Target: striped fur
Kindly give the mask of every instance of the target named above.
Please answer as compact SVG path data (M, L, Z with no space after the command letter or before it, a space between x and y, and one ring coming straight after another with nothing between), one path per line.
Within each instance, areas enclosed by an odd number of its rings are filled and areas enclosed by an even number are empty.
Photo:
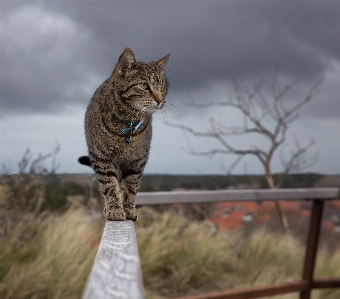
M107 220L123 220L127 219L136 220L135 198L141 179L142 174L148 158L152 133L151 121L153 113L164 106L164 99L167 93L168 83L164 74L164 70L170 54L157 61L148 63L138 62L132 50L127 48L122 53L112 74L96 91L88 106L85 117L85 131L89 157L80 157L79 162L85 165L91 165L96 174L105 203L104 212ZM121 131L129 125L120 120L139 121L144 120L143 125L140 129L122 133ZM127 144L126 137L131 137L131 142Z

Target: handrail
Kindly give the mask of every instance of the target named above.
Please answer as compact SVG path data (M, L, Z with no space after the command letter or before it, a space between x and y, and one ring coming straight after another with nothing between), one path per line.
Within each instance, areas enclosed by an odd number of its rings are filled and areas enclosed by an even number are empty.
M190 203L207 203L211 202L242 201L266 201L289 200L296 201L294 200L309 199L329 199L338 197L339 192L338 188L299 188L295 189L261 189L239 190L205 190L183 191L159 192L141 192L136 195L136 205L157 205L161 204Z
M181 299L247 299L293 292L300 292L300 299L309 299L311 290L317 288L340 288L340 279L314 279L313 275L322 217L324 201L328 199L335 199L339 193L339 188L312 188L310 189L246 190L187 191L173 192L140 192L136 198L136 205L149 205L183 203L205 203L209 202L244 201L312 200L313 204L307 243L302 280L265 286L250 287L246 289L225 291L188 297L181 297ZM82 299L144 299L142 277L134 224L131 220L126 221L107 221L94 263L83 294Z

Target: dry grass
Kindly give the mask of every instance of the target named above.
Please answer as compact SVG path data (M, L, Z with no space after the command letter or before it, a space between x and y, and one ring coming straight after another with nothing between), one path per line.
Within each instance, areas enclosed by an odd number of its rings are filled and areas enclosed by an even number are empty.
M145 287L151 291L157 292L165 296L175 296L181 294L191 293L198 289L200 292L212 290L221 288L219 276L229 270L229 264L230 260L227 254L224 254L230 250L230 245L223 234L217 234L208 227L201 223L190 221L176 214L167 212L163 214L157 214L152 225L147 224L143 226L143 213L141 213L141 223L137 223L137 235L142 265L143 276Z
M248 235L240 231L233 231L226 233L213 230L210 225L189 220L174 213L168 212L159 215L147 207L140 210L140 220L137 224L137 234L142 265L143 277L148 299L161 299L248 286L295 280L301 277L304 252L304 246L291 233L275 233L260 229ZM316 273L320 277L340 277L340 246L339 249L332 254L325 248L321 248ZM334 289L315 293L313 299L331 299L340 298L340 291ZM298 294L287 294L274 298L287 299L298 299Z
M1 271L0 298L9 299L33 298L37 299L44 298L63 299L79 298L85 284L97 248L95 240L100 238L101 231L96 223L90 222L84 211L80 210L70 210L62 216L46 215L41 216L27 228L25 221L20 222L13 228L11 235L1 247L0 258Z
M147 207L139 209L140 220L136 224L146 295L146 299L161 299L228 289L245 286L265 284L296 279L300 277L304 248L294 236L287 233L281 234L259 230L247 235L239 230L226 233L214 230L208 223L192 221L172 212L159 213ZM0 298L9 299L55 299L60 298L67 299L80 298L84 286L95 254L102 231L103 221L91 220L85 211L72 209L60 216L52 214L42 214L36 218L34 222L30 222L24 217L1 239L0 256ZM316 277L340 277L340 248L329 254L326 248L321 248L316 273ZM313 299L333 299L340 298L340 290L315 291ZM295 293L274 298L287 299L299 298Z

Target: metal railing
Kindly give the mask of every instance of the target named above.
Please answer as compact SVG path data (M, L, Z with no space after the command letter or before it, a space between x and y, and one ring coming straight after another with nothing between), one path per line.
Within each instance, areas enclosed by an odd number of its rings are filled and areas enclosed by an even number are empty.
M201 203L253 201L276 201L281 200L286 201L309 200L313 202L305 254L304 266L301 280L290 282L279 283L271 285L251 287L243 289L231 290L193 296L177 298L178 299L243 299L258 298L295 292L300 292L300 299L309 299L313 289L340 288L340 279L314 279L314 269L325 200L335 199L339 193L338 188L313 188L307 189L254 190L228 190L206 191L162 192L138 193L136 200L136 205L151 205L183 203ZM141 268L134 225L132 221L107 221L94 263L85 288L82 299L140 299L144 298Z

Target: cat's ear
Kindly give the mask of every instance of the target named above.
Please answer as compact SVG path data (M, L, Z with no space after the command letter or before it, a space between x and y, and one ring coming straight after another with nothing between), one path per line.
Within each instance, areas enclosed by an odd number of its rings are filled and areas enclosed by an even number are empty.
M166 56L155 62L155 64L159 66L160 66L164 71L167 65L168 60L170 56L170 53L166 55Z
M133 65L137 62L136 58L133 52L130 48L126 48L120 56L118 60L117 64L112 74L111 79L112 80L114 80L116 76L120 73L125 71L131 69Z
M131 69L133 65L137 62L136 58L133 52L130 48L126 48L120 56L118 61L117 66L118 66L123 70Z

